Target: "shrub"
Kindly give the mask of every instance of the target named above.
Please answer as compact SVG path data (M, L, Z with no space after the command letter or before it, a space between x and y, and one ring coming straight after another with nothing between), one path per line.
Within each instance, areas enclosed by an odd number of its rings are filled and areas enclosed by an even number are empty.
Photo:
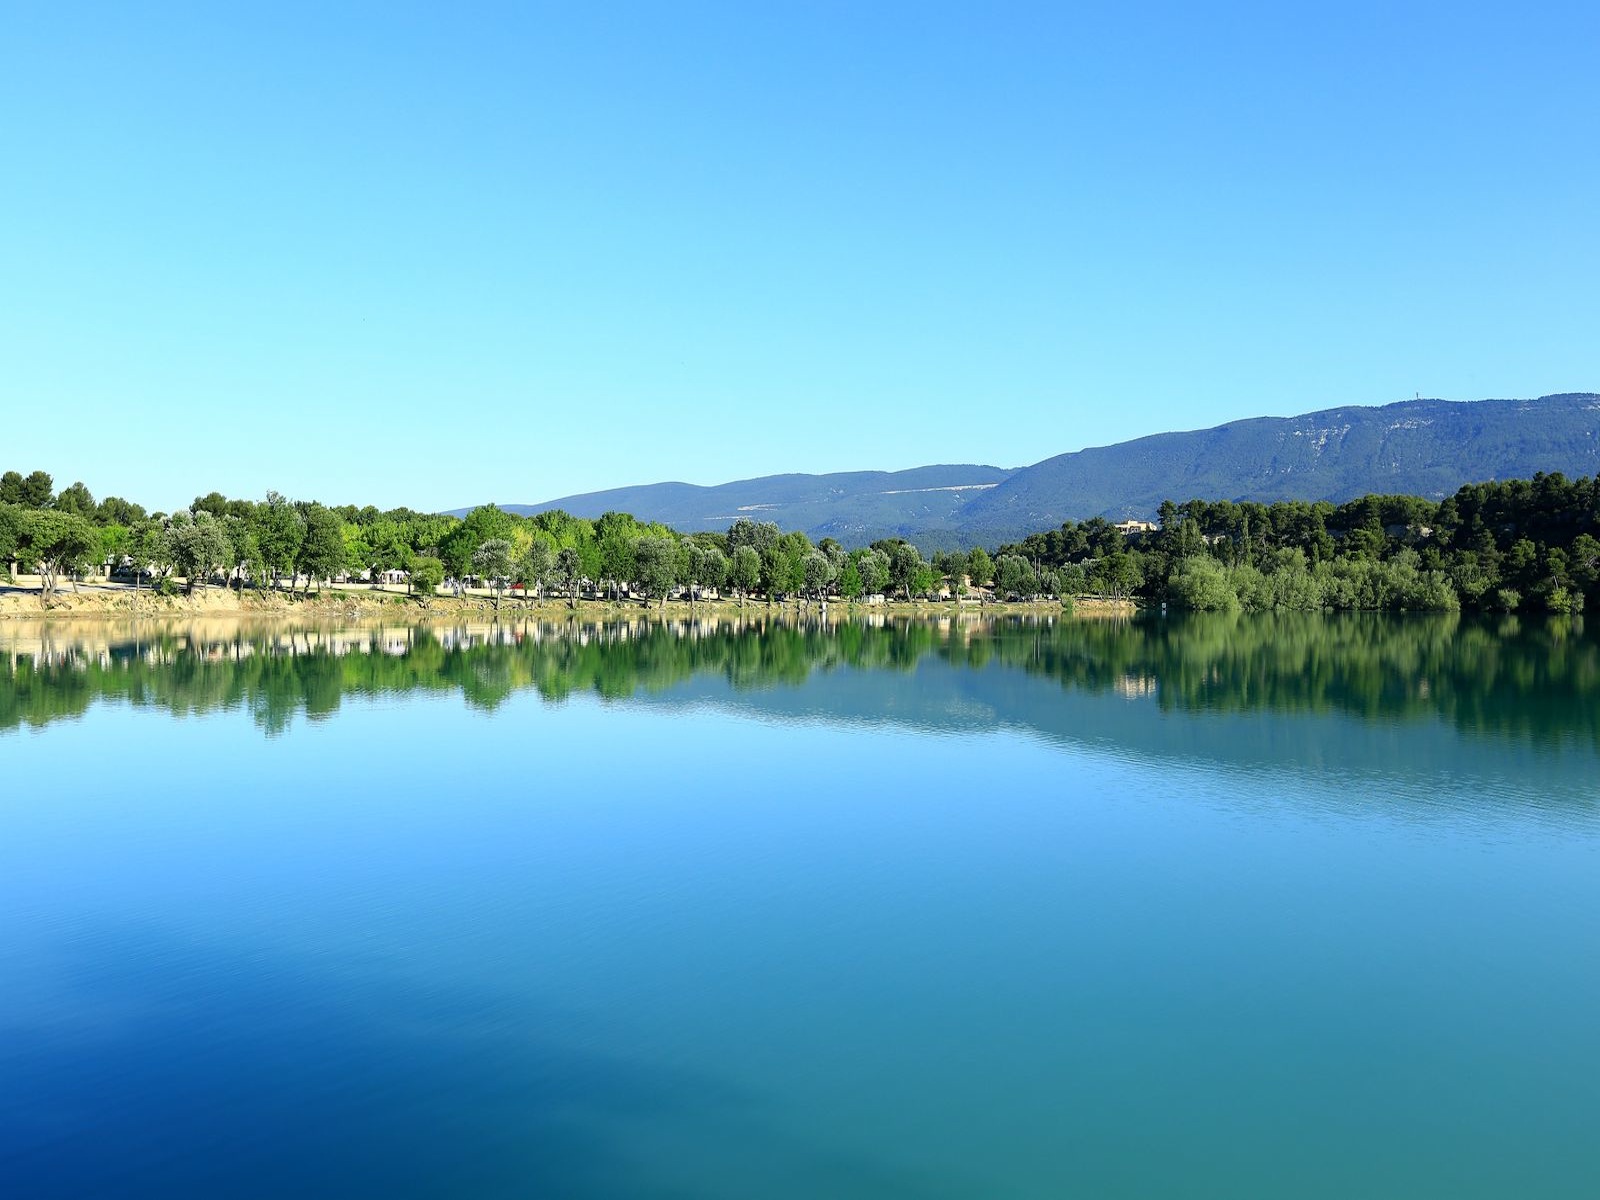
M1223 565L1208 556L1195 555L1181 559L1169 580L1169 593L1178 606L1198 611L1236 611L1239 606L1239 597Z
M1556 586L1550 590L1545 599L1546 607L1549 612L1557 614L1576 614L1582 611L1584 604L1584 595L1580 592L1571 591L1561 586Z

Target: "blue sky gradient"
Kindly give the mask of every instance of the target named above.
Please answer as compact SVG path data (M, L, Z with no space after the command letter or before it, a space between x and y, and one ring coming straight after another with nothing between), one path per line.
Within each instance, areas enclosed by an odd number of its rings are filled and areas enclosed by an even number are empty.
M0 48L0 462L167 509L208 490L435 508L522 501L633 483L976 461L1012 466L1090 445L1244 417L1428 396L1469 399L1600 388L1600 91L1592 81L1600 5L1399 5L279 5L8 5Z

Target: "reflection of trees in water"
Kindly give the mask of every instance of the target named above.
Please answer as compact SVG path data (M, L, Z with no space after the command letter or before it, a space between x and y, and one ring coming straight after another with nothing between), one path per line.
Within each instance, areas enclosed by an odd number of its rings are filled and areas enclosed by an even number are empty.
M427 691L458 694L473 707L490 711L519 691L533 690L550 702L583 692L614 700L663 691L697 677L723 678L734 691L802 684L815 673L845 669L907 672L932 661L967 669L1010 667L1078 691L1154 697L1165 710L1340 712L1371 718L1441 717L1465 729L1533 738L1576 736L1600 746L1600 647L1573 619L1476 621L1455 615L1410 618L1378 615L1232 615L1122 621L1083 621L1025 617L855 622L770 618L590 623L512 623L490 626L236 632L220 637L182 629L95 639L66 632L0 652L0 730L78 715L99 699L186 715L245 708L268 734L282 732L300 713L313 720L336 712L344 697Z
M1600 747L1600 646L1584 633L1581 620L1504 618L1479 621L1454 614L1436 616L1264 614L1211 616L1139 622L1123 628L1083 624L1069 637L1038 638L1025 668L1083 690L1151 691L1165 710L1340 712L1373 719L1438 717L1470 732L1492 732L1537 738L1575 735Z

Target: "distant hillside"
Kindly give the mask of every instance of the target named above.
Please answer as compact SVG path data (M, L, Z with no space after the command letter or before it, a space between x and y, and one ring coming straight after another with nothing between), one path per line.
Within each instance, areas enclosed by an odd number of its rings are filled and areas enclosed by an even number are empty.
M973 465L931 466L904 471L774 476L705 487L669 482L573 496L534 505L504 505L510 512L531 513L558 507L587 518L615 508L687 531L722 529L743 515L854 546L890 535L910 537L928 550L950 545L996 545L1071 519L1152 517L1161 501L1197 498L1271 501L1293 499L1340 501L1369 493L1401 493L1441 498L1466 483L1560 471L1572 477L1600 472L1600 394L1551 395L1535 400L1407 401L1381 407L1344 407L1288 418L1255 418L1199 431L1167 433L1057 456L1018 470Z
M675 482L620 488L562 498L538 504L503 504L509 512L528 514L559 508L580 517L595 518L608 510L627 511L644 520L660 521L682 531L724 530L739 517L775 522L785 529L803 529L816 540L830 535L852 547L914 528L957 528L962 510L973 498L998 485L1012 473L1004 469L980 465L934 465L896 472L867 471L816 475L790 474L745 480L707 487Z
M1153 516L1162 500L1194 498L1271 501L1290 499L1342 501L1373 492L1443 498L1467 482L1530 477L1539 471L1588 476L1600 468L1600 394L1565 394L1530 400L1446 401L1426 398L1378 407L1345 407L1292 417L1243 420L1200 431L1160 434L1116 445L1060 455L1021 470L977 500L963 513L963 534L981 541L1009 540L1022 533L1096 515L1117 519Z

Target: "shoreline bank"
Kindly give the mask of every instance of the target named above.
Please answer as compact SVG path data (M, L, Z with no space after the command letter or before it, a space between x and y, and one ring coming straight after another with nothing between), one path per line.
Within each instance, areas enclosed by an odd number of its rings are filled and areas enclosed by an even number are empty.
M167 595L123 585L94 582L65 587L46 599L39 588L15 585L0 587L0 620L42 620L175 618L229 615L277 619L403 619L414 622L461 617L494 618L497 610L492 594L472 592L459 597L440 595L426 601L395 591L338 585L310 594L213 588ZM547 619L663 616L676 619L715 615L797 614L803 616L850 616L884 614L915 616L994 615L1008 613L1069 613L1082 616L1129 615L1137 610L1133 602L1078 598L1067 609L1059 599L1024 602L928 601L864 603L807 601L772 604L759 600L700 599L691 604L683 599L642 601L582 600L575 607L565 598L533 600L505 597L497 613L502 621L534 616Z

